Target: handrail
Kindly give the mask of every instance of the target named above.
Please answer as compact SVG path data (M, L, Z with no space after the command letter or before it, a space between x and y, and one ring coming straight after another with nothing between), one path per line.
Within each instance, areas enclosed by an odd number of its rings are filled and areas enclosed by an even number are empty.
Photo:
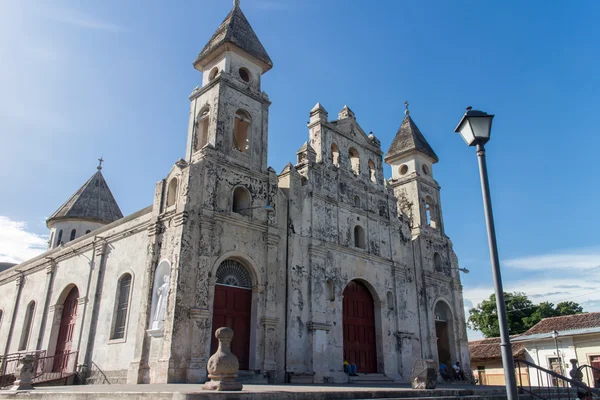
M68 377L76 373L78 351L61 354L57 354L52 356L46 356L44 351L32 352L34 356L33 366L34 368L34 374L32 378L32 383L37 384L48 381L52 381ZM18 354L12 354L5 358L5 362L0 377L0 387L9 386L15 381L17 369L19 365L20 359L28 353L22 353ZM44 355L43 357L39 357L40 353Z
M529 361L521 359L515 359L515 367L519 372L523 365L527 367L529 379L528 385L523 385L521 372L518 373L519 382L518 386L521 391L531 395L535 398L545 400L550 399L559 400L562 398L569 400L573 398L571 390L575 389L579 392L589 392L600 397L600 390L586 386L583 382L568 378L553 371L539 366ZM532 376L530 371L531 367L535 371L537 380L537 386L532 386L531 378Z
M108 378L102 370L92 359L91 362L92 366L95 366L96 368L101 374L104 378L105 382L109 384L110 385L111 383Z
M587 364L583 364L578 367L578 371L582 372L585 368L587 379L588 377L588 383L592 383L590 384L595 388L600 388L600 369L596 367ZM594 370L598 376L598 380L594 379ZM590 378L590 369L592 373Z

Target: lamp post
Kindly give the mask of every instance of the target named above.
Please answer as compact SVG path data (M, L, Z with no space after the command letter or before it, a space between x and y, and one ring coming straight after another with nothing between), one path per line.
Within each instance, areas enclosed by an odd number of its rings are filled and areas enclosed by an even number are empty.
M560 372L564 377L563 365L562 367L562 362L559 351L558 347L558 343L557 339L559 335L559 332L556 330L555 329L552 333L552 338L554 339L558 363L560 368Z
M455 129L469 146L475 146L479 165L483 199L491 261L501 340L500 344L507 391L507 400L518 400L518 394L514 364L509 334L504 296L496 239L490 194L484 145L488 142L490 138L493 115L467 107L466 112Z

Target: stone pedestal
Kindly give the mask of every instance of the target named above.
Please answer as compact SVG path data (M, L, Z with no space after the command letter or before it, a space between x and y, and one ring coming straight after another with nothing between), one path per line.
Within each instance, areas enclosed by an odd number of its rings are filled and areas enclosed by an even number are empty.
M435 389L437 381L437 364L432 360L417 359L413 366L411 380L411 385L413 389Z
M570 377L575 381L582 382L583 374L579 369L577 365L578 361L577 359L573 359L569 360L572 365L572 368L569 373ZM575 386L572 383L571 386Z
M215 335L219 343L217 351L209 358L207 368L209 381L203 386L203 390L229 391L241 391L243 386L241 382L237 381L237 372L239 367L239 363L237 357L231 353L231 342L234 333L232 329L227 327L223 327L216 330Z
M12 391L23 390L33 390L32 382L34 375L34 363L35 359L33 355L27 355L19 360L20 365L17 367L15 375L16 375L16 379L13 385L10 390Z

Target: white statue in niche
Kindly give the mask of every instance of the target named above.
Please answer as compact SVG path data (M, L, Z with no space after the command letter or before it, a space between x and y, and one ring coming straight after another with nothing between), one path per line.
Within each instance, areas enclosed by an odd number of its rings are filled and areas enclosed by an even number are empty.
M153 316L152 329L160 329L164 326L164 322L166 314L167 299L169 286L169 276L165 274L162 278L162 284L157 290L156 288L155 296L157 296L157 300L155 308L155 312Z
M150 316L149 329L150 334L154 336L159 336L163 329L166 316L168 297L171 265L167 260L160 262L155 271L154 282L152 290L152 303Z

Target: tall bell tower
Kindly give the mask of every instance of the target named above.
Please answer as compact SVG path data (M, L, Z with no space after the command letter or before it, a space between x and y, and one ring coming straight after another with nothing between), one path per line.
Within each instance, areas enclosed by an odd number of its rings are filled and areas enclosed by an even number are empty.
M205 146L212 147L226 156L232 162L255 171L265 172L267 168L267 155L268 137L267 133L269 98L261 89L261 76L272 68L273 64L269 56L240 8L239 0L234 0L234 6L193 63L194 67L203 73L202 86L196 87L190 97L191 103L186 154L186 161L192 163Z
M395 195L398 199L398 211L406 214L409 218L412 229L419 228L438 232L444 236L444 230L441 209L439 186L433 177L433 165L439 161L437 156L411 117L408 108L408 102L405 102L406 107L404 119L385 157L385 162L391 166L392 170L391 185Z

